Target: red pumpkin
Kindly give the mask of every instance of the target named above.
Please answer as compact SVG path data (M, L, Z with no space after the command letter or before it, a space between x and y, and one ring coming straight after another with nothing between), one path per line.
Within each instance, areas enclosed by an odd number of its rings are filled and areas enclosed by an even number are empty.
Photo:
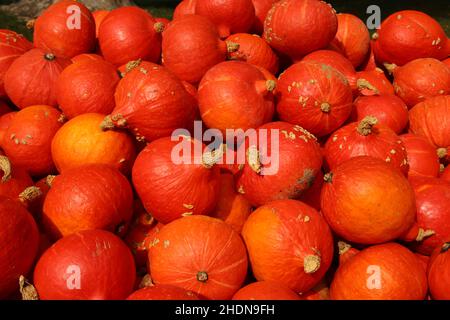
M338 21L334 9L328 4L322 1L308 0L282 0L274 4L266 16L264 27L264 38L272 47L293 59L300 59L305 55L316 50L326 48L335 36L338 28Z
M81 54L76 56L71 59L72 63L97 62L101 63L100 62L104 63L106 61L99 55L90 53L88 54Z
M54 136L61 126L64 119L58 110L49 106L40 105L26 108L20 111L13 117L5 134L5 138L2 147L8 157L14 165L22 167L32 176L40 176L52 173L54 169L54 165L51 153L51 143Z
M335 131L327 141L325 145L324 156L329 168L333 170L348 159L359 156L369 156L377 158L388 163L406 175L409 169L406 150L398 136L389 128L382 125L378 125L378 119L372 116L368 116L359 122L351 123Z
M345 161L329 174L325 176L326 182L322 188L321 211L335 233L346 240L362 244L375 244L390 241L398 238L409 231L415 221L415 210L414 191L402 173L382 160L366 156L359 156Z
M450 182L450 166L447 166L442 173L441 172L440 178L446 181Z
M363 250L347 262L339 267L335 275L330 288L331 298L337 300L422 300L426 297L427 291L427 282L426 275L421 264L414 254L404 247L396 243L387 243L369 247Z
M47 8L36 20L34 26L34 46L43 50L43 51L50 52L59 57L64 57L69 59L79 54L90 52L94 50L96 37L95 32L96 28L94 18L88 8L82 4L69 0L63 0L56 3Z
M422 59L418 59L410 62L401 67L394 67L393 71L394 79L393 86L394 84L395 92L410 108L418 103L430 98L437 96L450 94L450 67L438 60L430 58L426 58Z
M7 140L6 134L7 130L9 127L13 118L17 113L18 112L11 112L0 116L0 147L2 148L4 147L2 147L5 141L6 138Z
M446 242L443 244L438 246L434 251L429 264L428 273L428 283L431 294L434 300L450 300L450 293L449 289L450 283L450 242Z
M119 83L116 89L115 98L115 107L113 111L102 126L103 129L111 129L115 127L123 128L127 128L136 136L138 140L145 140L149 142L158 138L171 135L174 130L181 128L191 128L197 112L197 102L190 92L187 91L185 86L177 77L164 67L148 62L143 62L136 65Z
M278 101L277 108L280 119L287 122L300 125L313 134L319 136L323 136L332 132L341 126L350 115L352 108L352 90L347 80L344 75L328 65L309 62L299 62L288 68L279 78L277 92Z
M403 144L406 149L409 166L408 177L416 176L420 176L437 177L439 173L440 167L439 163L439 159L437 155L436 150L426 139L420 136L412 134L405 134L398 137L402 140Z
M275 281L280 284L287 286L296 292L305 293L314 287L323 277L330 266L333 254L333 240L331 232L323 217L316 210L301 202L293 200L277 200L260 207L253 212L245 224L242 233L248 252L254 276L260 281Z
M253 25L251 29L254 32L258 34L262 34L264 30L264 22L269 11L272 8L273 4L277 2L279 0L252 0L255 10L255 19Z
M39 49L32 49L15 60L11 65L4 78L4 84L6 93L13 103L21 109L33 105L47 105L57 107L56 92L56 84L59 76L63 69L69 65L72 61L57 57L51 53L47 53Z
M420 58L429 58L444 59L448 54L446 46L448 41L445 32L439 23L431 17L423 12L411 10L406 10L394 13L384 20L375 35L374 50L376 59L380 63L394 63L398 65L403 65L413 60Z
M109 13L102 22L99 28L99 36L98 34L99 43L102 54L106 60L117 66L122 65L130 61L141 59L146 61L155 62L159 61L161 53L161 27L147 11L137 7L121 7L114 10Z
M230 226L221 220L204 216L189 216L174 221L162 228L149 250L149 267L153 281L157 284L175 285L193 292L202 298L217 300L223 300L230 299L242 285L246 277L248 264L246 249L244 244L238 233Z
M237 33L248 32L252 26L255 20L255 9L252 0L229 0L225 1L219 0L196 0L195 13L211 20L217 27L221 38L227 38L230 34Z
M37 226L31 214L17 201L0 196L0 219L5 227L0 234L0 245L2 249L0 252L0 272L2 276L0 278L0 297L3 299L18 291L19 287L19 276L28 274L33 264L38 251L39 239L39 235Z
M275 281L259 281L250 284L240 289L232 298L232 300L300 300L300 296L290 289L290 288Z
M394 95L376 95L372 96L359 96L354 102L354 106L351 120L359 122L368 116L372 116L378 119L378 124L388 127L393 130L396 134L400 134L405 128L408 122L408 109L405 103L401 99Z
M176 19L181 17L185 15L188 15L195 14L195 10L196 2L198 0L182 0L176 7L173 14L173 19Z
M181 301L190 300L199 300L197 295L191 291L186 290L176 286L159 284L154 286L145 287L136 291L129 296L126 300L183 300Z
M395 93L393 85L390 83L382 69L377 68L367 71L361 71L357 73L357 82L356 80L357 87L361 95L367 96L378 95L394 95Z
M241 129L245 130L258 127L272 120L274 109L274 98L272 92L276 84L274 81L265 79L264 75L254 66L245 62L231 61L227 61L219 64L210 69L205 75L199 85L198 97L200 114L205 124L210 128L215 128L221 130L224 135L227 129Z
M339 266L342 265L354 257L354 256L360 252L361 251L353 247L349 244L345 242L341 241L338 242L339 256Z
M8 69L15 59L16 59L32 48L32 44L23 36L12 31L8 30L0 29L0 97L7 96L4 87L4 78L6 73Z
M336 35L330 45L332 49L343 54L352 64L356 68L365 62L369 54L370 48L370 35L365 23L361 19L354 15L345 13L337 14L338 26Z
M27 188L34 185L33 181L27 172L21 167L13 166L7 157L1 154L0 159L0 172L2 172L2 177L0 181L0 196L15 200L19 199L20 200L22 192Z
M257 131L258 137L250 137L240 148L237 155L239 163L244 163L243 159L245 158L245 164L238 177L237 184L238 191L255 206L259 206L275 200L297 198L306 190L312 186L315 178L319 173L322 163L322 157L319 145L315 137L301 127L282 122L272 122L259 127Z
M98 38L99 33L99 29L101 24L106 17L110 12L109 10L97 10L93 12L92 13L92 14L94 18L96 29L96 37Z
M132 254L120 238L109 232L101 230L86 230L63 238L58 241L43 254L36 266L34 273L34 283L41 300L117 300L124 299L132 292L135 280L135 267Z
M418 104L411 109L409 113L410 126L409 128L410 132L424 137L437 148L448 148L450 145L450 95L432 98Z
M133 204L133 196L131 186L125 177L116 169L108 165L95 164L69 170L61 174L52 182L52 187L48 193L44 203L43 224L47 233L55 239L84 230L103 229L123 234L132 216Z

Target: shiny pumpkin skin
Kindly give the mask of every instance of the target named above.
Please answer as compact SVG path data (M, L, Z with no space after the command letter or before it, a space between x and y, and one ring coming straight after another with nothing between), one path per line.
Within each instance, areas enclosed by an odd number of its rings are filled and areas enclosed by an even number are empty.
M396 243L385 243L367 248L358 253L350 260L339 267L331 284L331 298L334 300L422 300L426 297L427 291L427 283L425 271L415 255L406 248ZM377 278L379 279L380 284L378 287Z
M6 298L19 290L19 277L28 273L32 266L38 251L39 238L39 234L37 226L32 216L18 201L9 199L0 195L0 216L4 229L0 234L0 244L2 249L0 252L0 271L2 275L0 279L0 296L2 299Z
M138 156L132 170L132 178L133 184L145 208L158 221L164 224L186 215L206 215L211 213L216 205L219 193L219 186L220 170L216 166L208 167L202 163L201 154L197 156L195 152L199 147L201 153L205 145L195 140L189 140L180 137L181 142L171 140L170 136L156 140L149 144L145 148ZM179 148L191 148L191 154L184 155L182 159L173 160L180 154ZM182 163L185 158L190 163Z
M406 149L409 166L408 177L419 176L438 177L440 168L439 159L436 150L433 145L428 142L425 138L414 134L405 134L398 137L402 140L404 146Z
M5 75L4 80L5 91L12 102L21 109L34 105L47 105L57 107L56 90L56 85L58 77L64 68L71 64L70 60L54 56L40 49L32 49L24 54L13 62Z
M435 248L432 255L430 260L427 275L428 273L428 282L430 293L434 300L450 300L450 293L449 289L450 283L450 251L448 250L449 242L445 242Z
M423 12L412 10L405 10L394 13L384 20L381 25L379 30L377 30L377 37L374 44L375 57L379 63L394 63L401 66L413 60L420 58L429 58L444 59L448 53L446 47L447 37L444 31L438 22L428 15Z
M245 165L237 177L236 185L239 192L254 206L259 206L275 200L297 198L306 190L311 187L315 178L319 173L322 163L322 157L319 145L315 137L301 127L282 122L272 122L257 128L258 136L267 132L267 139L255 142L250 139L238 150L238 160L243 157L243 149L245 146ZM253 161L257 150L262 161ZM277 157L266 158L273 152ZM279 139L278 145L273 143L274 139Z
M422 59L417 59L410 62L401 67L396 67L393 72L394 76L394 81L393 83L396 95L398 95L410 108L423 101L430 98L450 94L450 67L438 60L431 58L426 58Z
M182 17L182 16L191 14L195 14L195 10L196 2L198 0L182 0L176 7L173 14L173 19L176 19Z
M229 0L225 1L219 0L196 0L195 10L195 14L203 16L207 18L217 26L221 38L227 38L230 34L248 32L252 26L255 20L255 9L252 0Z
M17 112L13 111L15 112L10 112L1 116L0 117L0 146L1 148L6 138L6 133L9 126L13 118Z
M107 231L101 230L87 230L70 235L59 240L46 251L39 260L34 271L34 284L41 300L117 300L124 299L132 292L136 276L133 258L130 251L120 238Z
M175 286L169 285L158 284L153 286L145 287L134 292L126 299L129 300L188 300L199 300L196 294L191 291L186 290Z
M219 64L211 68L202 79L199 85L198 92L198 98L200 114L207 127L219 129L224 135L227 129L243 129L244 131L251 128L256 128L272 120L274 112L274 98L272 92L267 89L267 81L262 73L254 66L248 63L239 61L227 61Z
M96 42L96 32L95 21L89 9L81 3L68 0L64 0L56 3L47 8L36 20L34 26L34 46L47 52L51 52L57 56L64 57L69 59L77 55L84 53L88 53L94 50Z
M414 225L416 213L414 191L402 173L384 161L376 158L365 156L359 156L348 160L339 165L331 174L331 181L325 183L322 189L321 206L321 211L335 233L346 240L362 244L375 244L397 239L407 232Z
M54 136L63 123L61 112L51 106L41 105L31 106L21 110L13 117L5 134L5 138L2 147L8 157L13 164L24 168L31 176L40 176L52 173L54 169L54 163L51 154L51 143Z
M145 140L148 142L163 137L171 135L174 130L181 128L190 128L195 118L197 110L197 103L195 98L188 92L183 84L177 77L164 67L148 62L142 62L140 65L129 71L126 75L119 83L116 89L115 96L115 102L116 106L111 114L111 118L116 126L128 128L139 140Z
M172 284L193 292L201 298L220 300L230 299L242 285L247 273L248 261L245 246L238 233L230 226L218 219L205 216L189 216L178 219L163 227L155 239L149 250L149 267L154 284Z
M151 62L155 62L159 61L161 53L161 36L155 25L156 21L148 12L141 8L131 7L122 7L112 10L105 18L100 25L98 38L101 51L105 59L118 67L119 66L134 60L140 59Z
M16 33L12 31L4 29L0 29L0 97L7 96L4 87L4 78L7 71L13 61L31 49L32 49L33 45L22 35Z
M364 71L357 72L357 87L361 95L365 96L382 95L394 95L395 93L393 86L386 76L383 70L376 68L372 70Z
M331 264L333 253L333 239L330 229L321 215L313 208L299 201L293 200L277 200L269 203L256 209L250 216L244 226L242 233L248 252L254 276L260 281L275 281L290 288L299 293L305 293L311 289L320 281Z
M91 164L64 172L54 180L44 202L43 215L43 224L46 231L54 240L83 230L103 229L120 234L123 234L131 218L133 209L133 195L131 187L126 178L116 169L108 165L98 164Z
M367 116L375 116L378 120L378 124L386 126L393 130L396 134L400 134L404 130L408 123L408 109L405 103L397 96L388 94L386 95L360 96L353 103L354 107L351 119L358 122L362 120Z
M334 10L328 3L311 0L282 0L274 4L267 14L264 25L264 37L269 44L275 49L287 55L293 59L299 59L303 56L309 53L326 47L332 41L336 34L338 27L338 21Z
M346 78L339 72L328 65L309 62L300 62L294 64L287 69L279 78L277 89L277 111L281 120L301 126L315 135L320 137L329 134L341 126L350 115L352 108L352 90Z
M72 119L63 125L53 138L51 148L53 159L57 168L60 173L88 164L106 164L111 165L125 174L130 173L136 154L136 148L133 140L131 136L125 132L112 130L103 131L100 127L105 115L94 113L86 113Z
M96 38L98 38L100 25L106 17L110 12L109 10L97 10L93 12L92 13L92 14L94 18L96 29Z
M60 75L56 87L56 94L59 107L69 119L81 114L88 113L98 113L107 114L111 113L115 106L114 97L115 89L120 79L115 67L106 61L82 61L84 62L75 63L66 68Z
M234 294L231 300L300 300L299 294L297 294L287 286L281 285L275 281L258 281L247 285Z

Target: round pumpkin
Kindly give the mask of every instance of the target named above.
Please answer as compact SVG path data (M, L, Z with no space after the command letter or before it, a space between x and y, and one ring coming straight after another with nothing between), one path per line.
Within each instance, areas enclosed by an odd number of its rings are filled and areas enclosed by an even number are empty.
M360 95L366 96L379 95L394 95L395 93L393 86L386 76L383 70L377 68L365 71L357 72L357 77L356 84L359 91Z
M333 171L325 176L326 182L322 189L321 210L328 223L335 233L346 240L362 244L376 244L396 239L407 233L414 223L416 212L414 192L404 175L399 170L382 160L367 156L359 156L345 161Z
M185 15L188 15L195 14L195 10L196 2L198 0L182 0L176 7L173 14L173 19L176 19L181 17Z
M297 294L287 286L281 285L275 281L259 281L250 284L242 288L237 292L236 292L232 298L232 300L300 300L299 294Z
M252 27L251 30L252 31L258 34L262 34L264 30L264 22L269 11L272 8L273 4L277 2L279 0L252 0L255 10L255 19Z
M248 252L253 273L258 281L275 281L280 284L286 286L299 293L305 293L314 287L323 277L330 266L333 254L333 238L330 230L324 219L316 210L301 202L294 200L280 200L271 202L256 209L250 216L244 226L242 233Z
M132 292L136 276L133 258L131 253L125 244L116 236L108 231L98 230L87 230L70 235L59 240L45 252L39 260L34 271L34 283L41 300L115 300L124 299Z
M449 250L450 246L450 242L446 242L441 245L437 246L433 253L429 263L428 274L428 283L430 292L434 300L450 300L450 293L449 289L450 281L450 255Z
M4 147L2 147L6 138L6 134L7 130L10 125L13 118L17 113L18 112L10 112L1 116L0 117L0 147L2 148Z
M161 284L174 285L192 291L201 298L220 300L230 299L242 285L246 277L248 264L247 255L244 243L237 232L230 226L221 220L204 216L189 216L178 219L163 227L155 239L149 250L149 267L153 281L157 285Z
M439 160L436 150L425 138L414 134L404 134L399 137L403 144L406 149L408 162L409 166L408 177L416 176L420 176L437 177L440 169Z
M134 292L126 300L183 300L199 300L196 294L191 291L186 290L172 285L167 285L159 284L157 285L145 287Z
M98 38L99 33L99 29L101 24L106 17L110 12L109 10L97 10L93 12L92 13L92 14L94 18L96 29L96 38Z

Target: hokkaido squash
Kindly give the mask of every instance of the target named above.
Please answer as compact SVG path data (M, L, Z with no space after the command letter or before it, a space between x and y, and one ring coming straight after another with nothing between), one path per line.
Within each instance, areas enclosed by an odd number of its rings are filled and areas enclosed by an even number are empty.
M365 71L361 71L357 73L357 79L356 84L361 96L362 95L364 96L381 95L391 95L395 94L394 87L385 75L384 71L379 68L376 68L371 70Z
M408 177L416 176L420 176L437 177L440 169L439 160L436 150L433 145L428 142L424 137L418 136L414 134L405 134L398 137L402 140L403 144L406 149L408 162L409 166Z

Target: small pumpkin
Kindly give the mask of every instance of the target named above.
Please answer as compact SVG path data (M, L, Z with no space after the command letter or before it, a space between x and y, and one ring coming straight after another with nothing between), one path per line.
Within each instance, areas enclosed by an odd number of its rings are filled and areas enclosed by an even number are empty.
M413 134L405 134L398 137L402 140L403 144L406 149L408 162L409 166L408 177L416 176L420 176L437 177L440 169L439 160L436 150L433 145L428 142L426 138Z
M281 285L275 281L257 281L245 286L235 293L231 300L300 300L299 295L285 285Z
M377 68L365 71L357 72L357 77L356 84L359 91L360 95L366 96L381 95L394 95L395 93L393 86L386 76L383 70Z
M172 285L167 285L160 284L152 286L145 287L134 292L126 299L128 300L183 300L199 300L196 294L191 291L186 290Z
M449 272L450 268L450 260L449 255L450 242L446 242L436 247L430 260L428 270L428 279L429 289L433 299L438 300L450 300L450 293L448 289L450 282L450 276Z

